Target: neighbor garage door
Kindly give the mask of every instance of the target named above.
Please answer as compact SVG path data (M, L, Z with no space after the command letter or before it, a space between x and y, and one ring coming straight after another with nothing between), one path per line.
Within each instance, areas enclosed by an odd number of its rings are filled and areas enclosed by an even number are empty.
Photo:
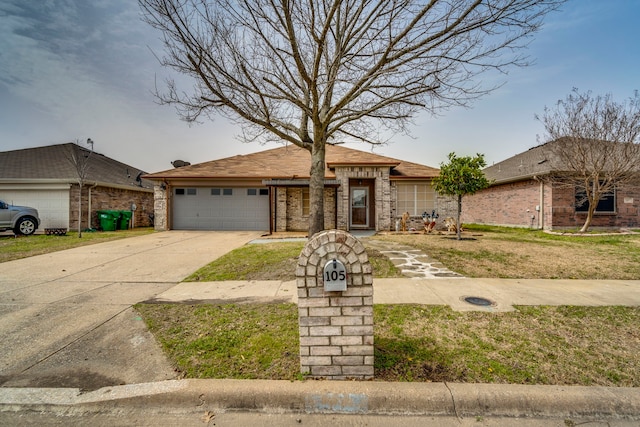
M0 187L0 199L8 203L36 208L38 211L41 222L37 232L43 232L45 228L69 228L69 186L68 186L61 188L49 188L18 189L5 187ZM22 186L28 188L29 185Z
M209 188L185 188L173 188L172 213L172 228L186 230L250 230L269 231L269 205L268 188L221 188L217 187Z

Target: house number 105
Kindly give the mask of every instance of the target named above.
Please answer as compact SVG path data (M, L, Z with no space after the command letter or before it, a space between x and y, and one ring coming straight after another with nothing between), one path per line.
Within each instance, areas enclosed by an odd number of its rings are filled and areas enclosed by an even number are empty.
M347 275L345 267L343 263L337 259L333 259L326 263L323 270L324 290L329 292L338 291L346 291L346 281Z
M331 271L325 271L325 281L339 281L346 280L346 272L342 271L333 270Z

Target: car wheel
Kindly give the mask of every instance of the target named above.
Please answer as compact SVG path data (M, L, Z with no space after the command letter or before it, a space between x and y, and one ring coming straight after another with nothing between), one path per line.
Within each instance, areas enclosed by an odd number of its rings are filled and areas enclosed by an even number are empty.
M18 221L14 230L14 234L30 235L34 233L37 227L35 219L31 217L23 217Z

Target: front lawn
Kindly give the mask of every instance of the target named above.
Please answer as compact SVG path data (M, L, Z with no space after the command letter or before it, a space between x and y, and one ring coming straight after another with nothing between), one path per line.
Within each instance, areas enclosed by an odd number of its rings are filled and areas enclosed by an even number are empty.
M374 312L375 379L384 381L457 382L640 387L640 307L517 307L517 311L504 313L470 312L455 312L448 307L415 305L375 305ZM300 378L297 308L294 304L198 305L174 304L170 305L138 304L136 307L179 371L187 378L239 378L295 380Z

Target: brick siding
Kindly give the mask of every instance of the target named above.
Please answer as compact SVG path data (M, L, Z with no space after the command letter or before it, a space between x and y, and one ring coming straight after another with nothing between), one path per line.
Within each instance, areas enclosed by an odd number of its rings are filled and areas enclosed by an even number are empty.
M570 188L556 187L531 179L507 184L496 185L472 195L463 197L462 208L462 222L495 225L552 229L569 229L582 227L587 214L575 211L575 190ZM591 228L614 229L624 227L640 227L640 187L635 186L619 187L616 192L616 213L595 213Z
M148 214L153 214L154 210L154 196L152 192L148 191L136 191L100 186L90 188L85 186L82 192L82 229L89 228L89 216L87 215L89 207L89 190L91 193L91 210L90 215L92 228L98 228L100 223L98 218L97 211L102 210L124 210L131 211L132 204L136 204L137 208L132 218L134 227L144 227L151 226L151 221ZM69 230L78 230L78 184L73 184L70 189L70 193Z
M317 234L307 243L300 256L296 271L298 294L299 328L300 340L300 362L301 372L315 378L341 380L353 378L364 379L373 378L374 372L373 283L372 269L363 245L354 237L345 231L337 230L329 230ZM347 274L347 291L329 292L324 291L323 272L325 264L332 259L337 259L344 264Z

